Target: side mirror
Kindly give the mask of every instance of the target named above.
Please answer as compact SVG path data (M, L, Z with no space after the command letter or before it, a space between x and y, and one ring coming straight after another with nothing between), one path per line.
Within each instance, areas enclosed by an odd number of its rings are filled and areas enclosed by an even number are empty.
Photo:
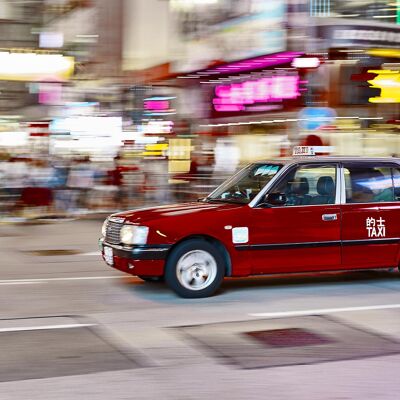
M264 201L264 203L275 206L279 206L284 205L287 203L287 198L285 194L284 193L280 193L276 192L274 193L269 193L265 196Z

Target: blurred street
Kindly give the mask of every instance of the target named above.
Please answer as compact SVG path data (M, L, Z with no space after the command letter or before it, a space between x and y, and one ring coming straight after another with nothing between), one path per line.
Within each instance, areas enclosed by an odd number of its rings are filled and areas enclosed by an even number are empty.
M226 280L216 296L198 300L180 299L161 283L144 283L138 278L130 278L107 267L100 258L97 247L101 221L94 219L22 225L0 225L0 243L2 266L0 273L0 340L2 344L0 359L0 399L156 399L208 399L211 395L223 399L367 399L393 399L400 388L397 369L400 359L400 278L397 271L337 273L333 274L263 277ZM272 326L278 329L289 328L288 343L270 341L267 347L247 334L253 331ZM311 350L323 342L330 352Z

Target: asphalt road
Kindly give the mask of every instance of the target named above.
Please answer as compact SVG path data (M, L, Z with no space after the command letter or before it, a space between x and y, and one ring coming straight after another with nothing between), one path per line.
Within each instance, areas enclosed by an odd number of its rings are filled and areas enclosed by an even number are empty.
M223 399L398 399L400 388L399 370L400 360L400 273L388 271L265 277L226 280L218 294L209 299L191 300L177 298L165 285L145 283L136 278L131 278L109 268L100 260L97 245L101 222L88 220L29 225L0 225L0 399L161 399L182 400L218 398Z

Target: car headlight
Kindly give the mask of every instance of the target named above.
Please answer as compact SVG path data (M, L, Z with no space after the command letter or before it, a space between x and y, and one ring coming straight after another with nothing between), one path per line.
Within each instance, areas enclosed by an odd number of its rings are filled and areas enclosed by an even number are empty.
M107 236L106 235L106 231L107 229L108 217L104 222L102 226L101 232L103 237Z
M149 228L145 226L125 225L121 228L120 235L120 239L123 244L132 245L137 244L135 245L146 244Z

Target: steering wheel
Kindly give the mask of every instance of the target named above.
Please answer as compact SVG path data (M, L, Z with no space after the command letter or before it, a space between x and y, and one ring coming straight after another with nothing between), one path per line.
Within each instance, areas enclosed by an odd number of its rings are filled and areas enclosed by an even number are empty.
M248 198L248 195L246 191L245 190L241 190L238 185L235 185L235 187L236 191L234 192L233 193L233 197L246 198Z

